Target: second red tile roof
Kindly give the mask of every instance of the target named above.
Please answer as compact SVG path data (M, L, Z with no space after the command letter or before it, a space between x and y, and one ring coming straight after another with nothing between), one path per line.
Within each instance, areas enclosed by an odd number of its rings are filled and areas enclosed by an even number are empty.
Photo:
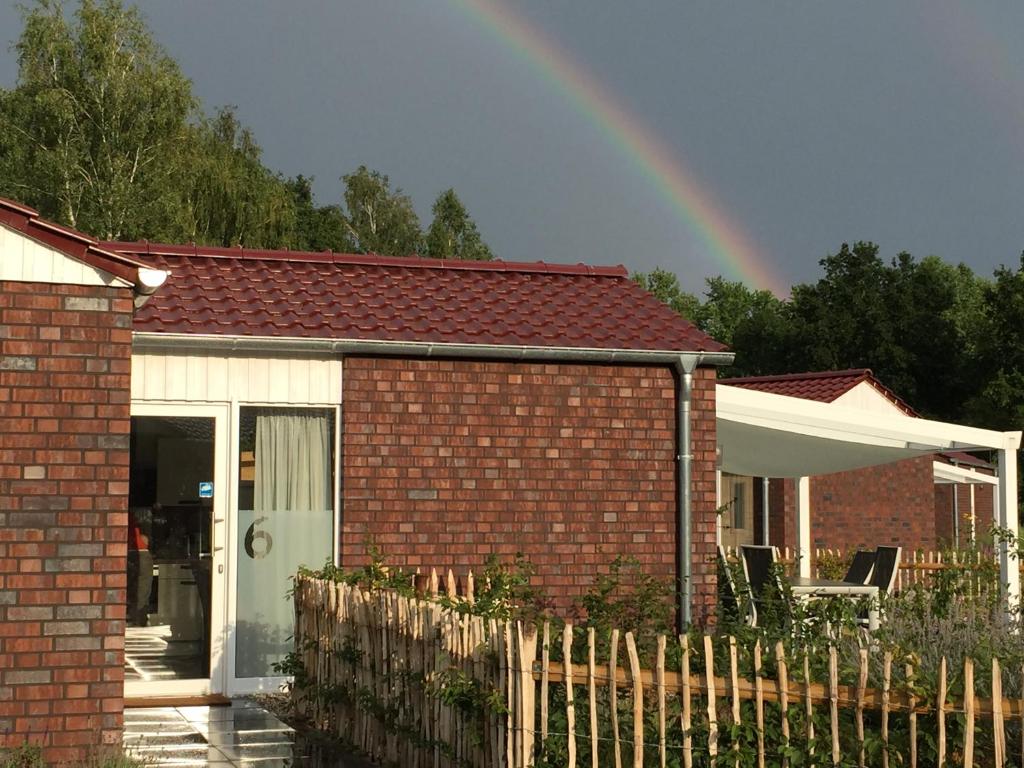
M907 415L914 416L918 415L909 405L876 378L870 369L850 369L841 371L827 371L725 379L720 379L717 383L822 402L832 402L862 382L868 382Z

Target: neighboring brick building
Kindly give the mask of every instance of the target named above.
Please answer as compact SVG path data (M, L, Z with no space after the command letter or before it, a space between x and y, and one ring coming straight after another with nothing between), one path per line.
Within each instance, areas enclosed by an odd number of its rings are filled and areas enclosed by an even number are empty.
M991 466L966 454L933 454L867 468L810 477L811 539L812 547L844 550L897 544L907 549L933 549L953 543L952 488L957 487L960 495L961 543L967 543L970 526L970 491L968 486L937 485L934 462L949 464L953 462L979 467L991 475ZM871 413L888 413L917 417L912 408L874 377L869 369L848 370L720 380L720 384L861 409ZM796 548L795 480L776 478L769 482L769 541L776 546ZM975 486L976 530L981 537L991 524L993 491L991 485ZM763 537L761 478L755 480L749 538L759 543Z

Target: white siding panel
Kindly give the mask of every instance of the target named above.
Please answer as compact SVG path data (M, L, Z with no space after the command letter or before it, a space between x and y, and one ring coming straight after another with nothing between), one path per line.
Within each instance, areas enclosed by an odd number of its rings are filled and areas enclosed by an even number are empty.
M109 274L70 257L5 226L0 225L0 280L85 285L127 285L123 281Z
M288 368L286 360L272 360L268 363L265 383L267 387L265 402L289 402L291 388L288 379Z
M311 382L309 377L300 375L300 369L304 361L293 359L284 362L287 366L287 380L289 387L289 400L293 402L299 400L308 402L311 397Z
M199 357L199 362L205 361L205 365L201 367L203 375L197 377L198 382L196 392L206 392L208 400L216 402L225 402L231 399L231 390L228 360L218 356L212 356L204 359Z
M306 405L310 404L333 405L341 402L342 363L340 359L315 359L303 357L288 357L284 358L228 356L198 352L179 354L145 352L132 355L132 394L135 401L225 402L235 400L241 402Z
M863 380L850 390L834 400L833 403L840 406L859 409L874 413L890 415L897 414L904 415L903 411L870 383Z

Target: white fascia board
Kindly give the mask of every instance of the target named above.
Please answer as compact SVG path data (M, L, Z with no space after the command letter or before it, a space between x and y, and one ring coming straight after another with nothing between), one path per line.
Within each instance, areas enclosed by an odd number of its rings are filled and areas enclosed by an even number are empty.
M936 482L947 483L999 485L999 476L983 474L977 471L936 461L933 465L934 478Z
M832 440L893 448L909 448L923 452L979 449L1014 450L1020 443L1020 432L1000 432L898 415L883 415L797 398L724 385L716 387L717 418L725 420Z

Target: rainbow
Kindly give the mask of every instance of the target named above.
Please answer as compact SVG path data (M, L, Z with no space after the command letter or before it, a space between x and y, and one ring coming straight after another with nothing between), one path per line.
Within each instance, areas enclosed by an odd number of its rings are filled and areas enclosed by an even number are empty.
M456 8L522 58L547 82L566 96L577 111L598 128L612 146L625 157L707 247L727 278L740 280L755 288L767 288L779 296L789 295L789 286L769 265L738 226L721 208L711 194L683 164L670 147L613 98L612 94L576 62L563 52L537 27L494 0L451 0Z

